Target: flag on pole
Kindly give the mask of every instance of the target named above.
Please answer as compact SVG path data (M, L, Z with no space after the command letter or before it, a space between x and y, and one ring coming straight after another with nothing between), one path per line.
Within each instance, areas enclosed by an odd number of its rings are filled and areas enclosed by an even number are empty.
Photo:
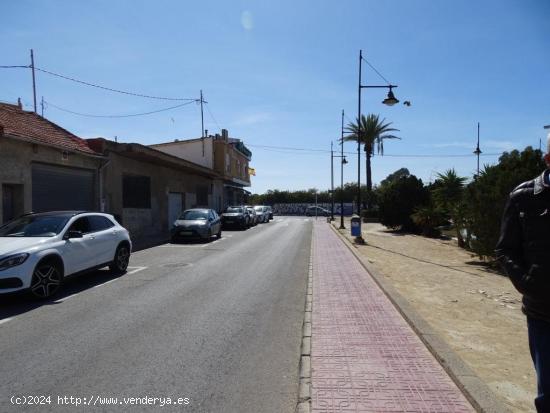
M248 168L249 175L253 176L257 175L256 174L255 168L249 167Z

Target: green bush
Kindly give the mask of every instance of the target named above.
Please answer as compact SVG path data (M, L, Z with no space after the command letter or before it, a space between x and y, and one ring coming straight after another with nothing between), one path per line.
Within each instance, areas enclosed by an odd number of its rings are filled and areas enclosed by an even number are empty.
M378 214L380 223L390 228L399 229L406 232L418 232L418 227L414 222L411 217L417 208L428 205L430 201L430 194L428 189L423 185L422 181L413 175L402 176L395 180L387 181L377 189L378 201Z
M485 166L480 175L469 184L466 189L468 202L466 206L467 222L467 230L472 236L470 247L481 258L494 257L494 249L499 237L502 214L510 192L518 185L523 182L534 178L541 173L546 167L539 150L535 150L531 147L527 147L523 152L513 151L509 153L504 153L499 159L499 164L492 166Z

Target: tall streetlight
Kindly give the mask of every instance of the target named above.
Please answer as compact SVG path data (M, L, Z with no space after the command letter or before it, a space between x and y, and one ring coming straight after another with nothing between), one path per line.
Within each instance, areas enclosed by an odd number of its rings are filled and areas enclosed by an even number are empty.
M343 166L348 163L343 153L343 126L344 112L342 109L342 123L340 143L341 145L341 155L334 155L333 148L333 144L331 141L331 221L334 220L334 181L333 164L333 160L335 157L341 159L340 163L341 165L341 188L340 205L341 209L340 214L341 216L340 229L345 229L344 222L344 205L343 180Z
M479 161L480 155L482 152L480 149L480 125L478 121L477 128L477 146L474 152L473 152L477 157L477 170L476 179L479 175Z
M344 222L344 202L343 179L343 166L348 163L345 157L343 151L344 137L344 110L342 110L341 127L341 135L340 139L341 147L341 181L340 204L341 208L340 213L340 229L345 229Z
M359 71L358 94L358 111L357 145L358 167L358 177L357 200L357 214L361 219L361 196L360 175L361 153L360 154L361 139L360 141L361 133L361 90L364 88L384 88L389 89L387 97L381 102L386 105L392 106L400 101L394 97L392 89L398 87L397 85L388 84L388 85L361 85L362 67L362 50L360 50L359 61ZM360 235L355 238L355 242L363 244L365 242L362 235ZM361 234L361 220L359 218L359 234Z

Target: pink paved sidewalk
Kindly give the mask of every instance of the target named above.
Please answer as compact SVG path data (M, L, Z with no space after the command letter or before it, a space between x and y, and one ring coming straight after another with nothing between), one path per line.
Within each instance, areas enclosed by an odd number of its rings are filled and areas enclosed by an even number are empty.
M371 277L326 222L314 224L313 264L313 296L311 361L312 373L312 412L471 412L475 411L454 383Z

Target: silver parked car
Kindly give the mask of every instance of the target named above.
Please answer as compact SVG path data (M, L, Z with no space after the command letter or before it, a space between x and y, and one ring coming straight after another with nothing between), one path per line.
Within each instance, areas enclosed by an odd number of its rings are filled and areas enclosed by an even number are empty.
M258 220L259 223L265 223L269 222L269 215L267 209L267 207L259 205L258 206L254 206L254 209L256 213Z
M196 208L194 209L185 210L178 219L174 222L171 234L171 238L172 242L188 238L210 239L214 234L218 239L222 236L221 220L215 210L203 208Z
M255 207L249 206L245 206L250 218L249 224L251 225L249 226L256 226L258 223L258 217L254 208Z

